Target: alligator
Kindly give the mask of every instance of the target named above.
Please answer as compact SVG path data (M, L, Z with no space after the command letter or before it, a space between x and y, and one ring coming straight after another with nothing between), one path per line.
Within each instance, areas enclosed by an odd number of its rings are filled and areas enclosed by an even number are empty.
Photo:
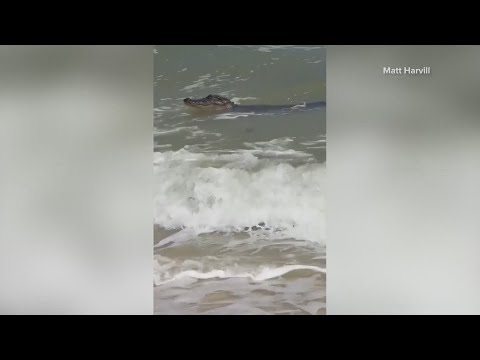
M203 98L195 99L187 98L183 100L185 105L186 105L193 109L198 110L220 112L242 112L265 113L285 113L293 111L298 111L322 108L326 106L326 102L322 101L307 103L296 105L289 104L287 105L239 105L225 97L218 95L213 95L211 94Z

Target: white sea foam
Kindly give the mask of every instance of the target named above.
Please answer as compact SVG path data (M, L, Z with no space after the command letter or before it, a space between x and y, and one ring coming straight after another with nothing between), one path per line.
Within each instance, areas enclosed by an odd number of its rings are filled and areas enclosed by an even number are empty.
M247 113L247 112L243 113L223 113L215 117L215 120L230 120L239 118L243 117L247 117L253 115L255 115L255 113L251 112Z
M200 131L197 126L192 126L188 127L177 127L169 129L156 129L154 130L154 134L158 136L159 135L168 135L174 133L185 131L191 131L189 132L196 131Z
M281 230L286 236L301 240L308 240L323 243L325 238L324 191L325 167L317 163L295 166L270 159L261 159L249 150L241 151L231 154L212 154L194 153L183 149L175 152L171 151L155 154L154 169L156 177L154 207L154 222L164 228L187 228L198 234L215 231L242 231L247 227L262 223L271 228ZM289 150L291 156L295 154L294 150Z
M326 138L324 137L319 137L319 138L314 140L301 142L300 144L306 146L310 147L313 146L325 145L326 143Z
M307 107L306 106L306 102L302 103L304 104L300 104L292 106L292 109L303 108Z
M259 142L251 143L245 142L244 145L249 148L254 149L249 151L254 155L261 157L270 157L294 159L305 158L312 158L311 154L306 152L290 149L291 144L294 142L294 139L289 137L283 137L285 138L274 139L270 141L266 142Z
M161 149L168 148L172 146L171 144L158 144L160 145L155 145L156 150L157 149Z
M204 138L208 136L214 136L219 139L222 135L220 133L212 132L205 130L200 129L196 126L180 126L172 128L165 128L161 129L157 128L154 129L154 136L165 136L177 133L185 133L185 138L188 139L200 138Z
M180 244L188 241L192 239L198 235L192 230L186 229L184 229L167 237L167 238L163 239L157 243L154 247L155 248L162 248L167 246L170 247L173 245L176 246Z
M259 98L255 97L234 97L230 100L233 101L235 103L241 104L240 103L244 100L255 100Z
M163 267L159 267L157 262L157 266L154 272L154 282L157 286L167 283L181 280L187 278L202 280L218 278L220 279L231 278L246 278L256 282L260 282L282 276L290 272L298 270L308 270L322 273L326 273L326 269L317 266L301 265L288 265L277 267L268 267L266 266L256 270L242 271L238 271L237 269L215 270L204 272L196 270L187 270L174 274L172 274ZM170 262L169 267L173 266Z

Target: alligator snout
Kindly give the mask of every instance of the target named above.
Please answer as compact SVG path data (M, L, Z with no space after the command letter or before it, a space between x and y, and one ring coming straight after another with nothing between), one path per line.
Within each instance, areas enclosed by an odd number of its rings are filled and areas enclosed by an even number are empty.
M186 105L205 108L209 107L214 108L230 108L234 106L233 102L226 98L218 95L211 95L211 94L204 98L196 99L187 98L183 100Z
M195 105L195 102L190 98L185 98L183 101L185 105L187 105L191 106Z

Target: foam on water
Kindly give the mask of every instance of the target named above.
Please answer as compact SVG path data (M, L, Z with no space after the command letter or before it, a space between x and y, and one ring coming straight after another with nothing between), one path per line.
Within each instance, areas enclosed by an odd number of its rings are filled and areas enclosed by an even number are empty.
M158 144L160 145L155 145L155 148L158 149L163 149L168 148L172 146L171 144Z
M192 126L188 127L179 127L167 129L155 129L154 131L154 135L158 136L163 135L169 135L169 134L181 132L186 131L192 132L193 131L200 131L197 126Z
M204 130L199 129L198 126L185 126L183 127L179 126L174 128L166 128L162 129L156 128L154 130L154 136L167 136L172 134L181 133L185 133L185 139L191 139L199 137L204 137L208 136L221 137L221 133L212 132Z
M245 112L243 113L223 113L219 115L215 116L215 120L232 120L237 119L242 117L246 117L251 116L256 114L252 112Z
M252 148L256 150L285 150L293 141L294 143L294 138L286 137L275 139L268 141L251 143L245 142L244 145L250 148Z
M320 136L319 136L315 139L314 139L307 141L300 142L300 145L306 146L309 148L325 147L326 145L326 139L324 135Z
M154 281L157 286L167 283L184 279L185 278L189 278L201 280L218 278L222 279L229 278L247 278L255 282L260 282L279 277L296 270L308 270L322 273L326 273L325 269L317 266L301 265L284 265L286 266L274 267L263 267L256 270L244 271L238 272L238 270L214 270L207 272L203 272L195 270L188 270L182 271L174 275L170 275L170 273L164 269L160 269L160 271L156 271L154 275Z
M302 102L304 103L292 106L292 109L305 108L306 106L306 102Z
M234 97L230 100L232 101L237 104L237 103L239 104L244 100L256 100L259 98L255 97Z
M193 153L184 149L174 152L155 153L154 168L156 179L154 218L155 223L167 229L190 229L197 234L216 231L228 232L235 231L243 231L247 228L263 222L267 228L280 230L286 237L323 243L325 238L324 195L325 165L316 163L294 166L277 159L263 159L248 151L225 154L215 154ZM295 150L289 150L290 155L296 155Z
M246 150L254 155L264 158L265 157L271 157L279 159L304 159L313 160L313 156L309 153L288 148L295 142L294 138L284 137L285 138L274 139L270 141L264 142L259 142L251 143L245 142L244 145L248 148L253 150Z
M192 230L186 229L185 229L163 239L157 243L154 247L155 248L162 248L174 246L178 246L183 243L191 240L197 236L196 232Z

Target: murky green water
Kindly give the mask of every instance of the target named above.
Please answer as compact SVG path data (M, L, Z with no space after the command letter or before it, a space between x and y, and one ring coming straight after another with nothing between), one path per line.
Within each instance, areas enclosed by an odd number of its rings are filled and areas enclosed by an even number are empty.
M213 94L225 95L239 105L260 104L286 104L293 105L325 100L325 48L321 46L156 46L155 51L154 108L154 164L155 174L154 219L156 226L155 273L155 313L275 314L284 313L323 314L325 307L325 215L324 193L326 146L325 108L284 114L220 113L196 113L187 109L182 100L187 97L198 98Z

